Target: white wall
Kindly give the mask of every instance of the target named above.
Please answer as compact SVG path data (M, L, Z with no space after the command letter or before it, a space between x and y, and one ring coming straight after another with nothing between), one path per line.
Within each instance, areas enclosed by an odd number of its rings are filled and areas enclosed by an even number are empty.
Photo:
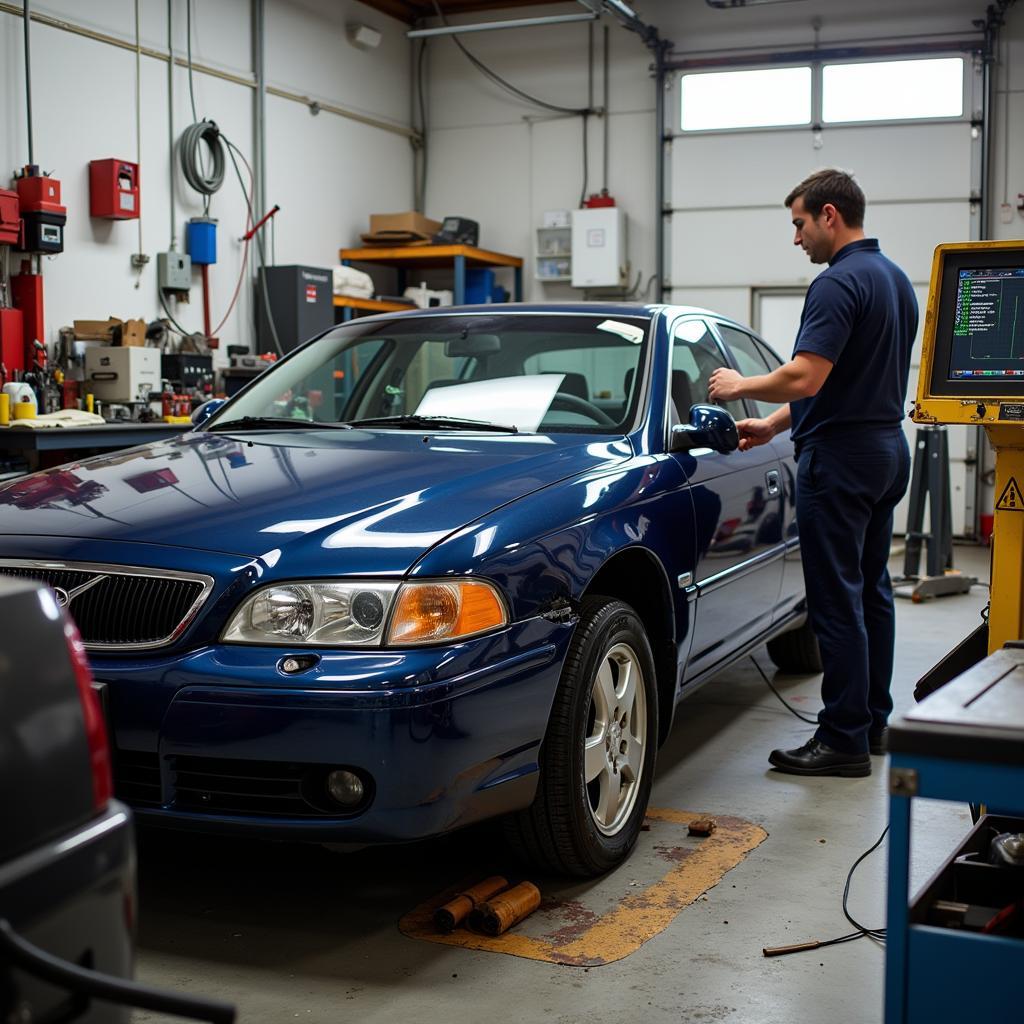
M139 276L129 263L138 248L138 222L89 218L88 163L107 156L135 161L135 52L33 22L32 29L32 97L36 163L60 179L68 215L64 254L43 260L48 341L74 319L158 317L155 256L171 243L166 61L143 55L141 62L141 172L143 248L152 261ZM333 266L339 247L353 244L373 210L409 209L412 203L412 150L406 137L326 112L313 116L305 105L271 95L267 97L267 204L281 204L274 231L276 262ZM353 0L266 0L265 66L268 85L343 107L407 129L409 125L409 48L404 25ZM253 82L251 0L193 1L193 61ZM0 11L0 185L7 186L6 173L28 161L21 17ZM247 207L229 162L223 187L212 198L210 215L218 219L218 263L210 269L213 326L226 311L243 267L241 243ZM245 85L196 72L194 86L198 118L212 118L252 163L254 152L254 89ZM33 10L135 44L134 0L51 0L33 4ZM141 46L167 53L167 0L141 0ZM251 291L247 280L235 311L221 333L220 363L229 344L251 344ZM179 248L184 249L184 222L202 212L202 198L189 188L176 164L174 174ZM385 37L377 51L361 51L347 43L345 21L358 20L376 27ZM174 136L192 123L186 70L178 68L174 80ZM202 328L202 301L197 270L190 303L171 306L177 318L189 331ZM171 0L176 56L186 52L186 0Z

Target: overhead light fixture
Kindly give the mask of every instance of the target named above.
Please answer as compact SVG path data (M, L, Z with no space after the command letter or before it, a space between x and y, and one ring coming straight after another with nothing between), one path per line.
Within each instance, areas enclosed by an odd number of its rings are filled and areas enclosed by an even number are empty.
M376 49L382 41L382 33L369 25L358 23L347 23L346 28L346 34L350 43L358 48L366 50Z

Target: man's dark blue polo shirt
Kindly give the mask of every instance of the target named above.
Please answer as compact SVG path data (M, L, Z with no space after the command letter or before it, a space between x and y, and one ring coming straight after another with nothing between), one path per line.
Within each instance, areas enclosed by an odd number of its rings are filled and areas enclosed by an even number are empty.
M817 395L791 402L792 436L797 451L832 435L899 428L904 416L911 355L918 324L918 309L915 293L905 273L881 253L877 239L863 239L845 245L831 260L829 266L812 282L807 293L794 353L807 352L825 357L835 365Z

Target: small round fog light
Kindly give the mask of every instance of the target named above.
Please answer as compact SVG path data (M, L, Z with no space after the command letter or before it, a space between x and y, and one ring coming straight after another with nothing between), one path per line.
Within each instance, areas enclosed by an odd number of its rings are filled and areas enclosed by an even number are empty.
M334 770L327 775L326 786L328 793L333 800L345 807L352 807L360 803L364 796L364 787L360 778L353 772L346 770Z

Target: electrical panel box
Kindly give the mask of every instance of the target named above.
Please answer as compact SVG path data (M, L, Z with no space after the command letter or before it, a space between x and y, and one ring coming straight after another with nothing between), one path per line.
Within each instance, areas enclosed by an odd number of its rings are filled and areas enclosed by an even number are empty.
M66 222L66 208L61 203L61 181L47 175L40 174L37 165L27 165L15 179L15 188L18 194L20 213L23 229L20 246L25 253L54 254L62 252L64 245L64 229Z
M161 392L161 353L158 349L136 346L104 346L87 347L84 356L84 391L93 394L99 401L115 403L131 403L149 400L150 393Z
M194 353L163 353L161 357L162 378L184 389L202 389L207 382L212 384L214 373L212 356Z
M186 254L171 251L157 254L157 269L158 287L165 291L187 291L191 288L192 278L191 258Z
M581 288L622 287L627 283L626 240L626 219L621 207L584 208L572 211L572 260L571 264L572 286Z
M114 219L138 219L140 215L139 164L112 158L90 161L89 169L90 191L90 216Z
M283 355L315 335L334 325L333 286L332 270L324 268L288 265L266 267L258 271L256 277L257 286L258 352L277 352L267 316L268 305Z

